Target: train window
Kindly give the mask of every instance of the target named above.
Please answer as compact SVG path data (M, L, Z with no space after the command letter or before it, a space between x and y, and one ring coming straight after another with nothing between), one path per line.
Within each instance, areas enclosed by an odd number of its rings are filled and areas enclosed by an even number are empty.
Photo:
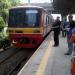
M10 10L9 15L9 17L8 26L13 27L22 27L23 25L23 21L24 17L23 12L25 11L21 10L16 9L18 10L16 10L15 8L14 10Z
M25 11L26 19L25 17L25 22L24 22L26 26L31 27L35 27L39 26L39 14L38 10L27 10Z
M13 27L39 27L40 19L40 14L39 10L35 9L12 9L14 10L10 10L9 15L9 17L8 26Z
M36 13L37 15L38 11L36 10L26 10L27 15L28 14L32 13Z
M44 24L49 25L49 16L47 14L45 21L46 19L46 23Z
M44 26L46 26L46 15L44 15Z
M49 23L49 15L48 17L48 25Z
M49 16L47 14L46 19L46 25L49 25Z

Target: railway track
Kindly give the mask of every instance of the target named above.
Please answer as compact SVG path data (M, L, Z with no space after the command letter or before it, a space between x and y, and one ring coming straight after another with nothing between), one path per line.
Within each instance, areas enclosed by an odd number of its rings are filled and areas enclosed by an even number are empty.
M4 51L0 53L0 64L4 62L4 61L8 59L13 55L18 52L19 49L15 48L9 48L9 49Z
M17 71L16 74L15 71L16 71L16 69L18 69L22 62L23 63L23 62L26 63L26 62L34 52L34 50L20 49L18 50L18 49L12 49L12 50L9 49L9 50L6 51L0 54L1 57L0 57L0 75L16 75L18 71ZM14 74L15 73L15 74Z
M0 52L0 75L17 75L17 74L19 71L27 61L35 51L37 49L33 50L35 49L31 50L33 49L23 49L13 48L9 47L7 50Z
M16 66L14 66L14 68L7 74L10 75L17 75L17 74L19 71L29 59L34 52L35 51L31 51L31 53L27 52L25 57L24 55L21 60L20 59Z
M0 48L0 53L2 53L11 48L11 46L7 47L6 49Z

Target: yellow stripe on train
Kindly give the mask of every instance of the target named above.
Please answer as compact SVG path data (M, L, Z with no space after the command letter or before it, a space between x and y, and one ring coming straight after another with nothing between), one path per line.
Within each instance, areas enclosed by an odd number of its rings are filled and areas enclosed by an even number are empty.
M7 31L9 33L43 33L43 28L42 27L40 28L8 28Z

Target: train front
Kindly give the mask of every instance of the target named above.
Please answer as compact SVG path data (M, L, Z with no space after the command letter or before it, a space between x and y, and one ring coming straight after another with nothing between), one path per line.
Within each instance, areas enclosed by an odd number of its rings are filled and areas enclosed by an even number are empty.
M43 39L42 32L43 34L41 23L41 13L40 15L41 11L40 9L32 8L13 8L15 9L10 9L9 12L9 17L8 26L8 30L7 30L9 34L10 39L13 45L20 48L34 48L38 46L39 44Z

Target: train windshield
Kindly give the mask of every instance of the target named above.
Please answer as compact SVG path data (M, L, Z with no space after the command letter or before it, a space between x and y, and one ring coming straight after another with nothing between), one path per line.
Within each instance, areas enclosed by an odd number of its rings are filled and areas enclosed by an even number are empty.
M40 23L40 14L39 10L35 9L15 9L13 10L14 9L10 10L9 14L9 18L8 25L10 27L39 27Z

